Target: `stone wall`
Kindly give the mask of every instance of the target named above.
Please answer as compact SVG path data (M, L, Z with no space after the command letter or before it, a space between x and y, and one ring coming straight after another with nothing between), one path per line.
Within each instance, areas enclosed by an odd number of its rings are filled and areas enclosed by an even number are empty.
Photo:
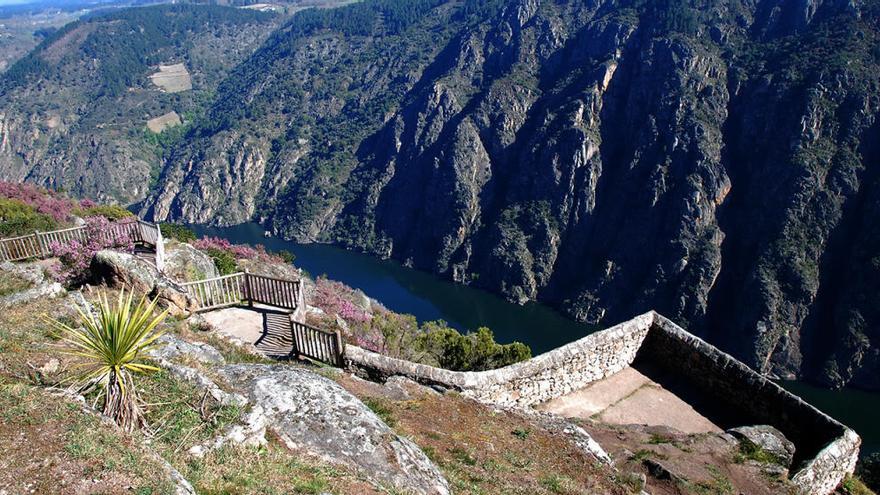
M861 441L856 433L725 353L679 327L659 314L650 312L526 361L496 370L481 372L455 372L392 358L351 346L346 348L346 364L354 370L378 379L399 375L430 385L438 385L460 391L464 395L495 405L526 407L564 395L622 370L637 360L646 360L669 371L691 384L708 400L735 413L740 424L767 424L775 426L797 445L795 472L791 479L803 494L824 495L831 493L847 474L854 471Z
M755 372L738 360L682 329L661 315L656 315L652 327L636 359L645 359L679 374L720 405L736 412L744 423L772 425L780 430L797 446L792 480L804 494L829 494L836 488L847 473L853 473L861 441L856 433L778 385Z
M495 370L479 372L454 372L416 363L387 357L353 346L346 346L346 362L348 366L374 378L383 378L396 375L405 376L425 384L443 386L461 391L464 395L489 403L506 406L529 406L566 394L624 369L633 361L653 322L654 313L647 313L610 328L587 336L581 339L526 361Z

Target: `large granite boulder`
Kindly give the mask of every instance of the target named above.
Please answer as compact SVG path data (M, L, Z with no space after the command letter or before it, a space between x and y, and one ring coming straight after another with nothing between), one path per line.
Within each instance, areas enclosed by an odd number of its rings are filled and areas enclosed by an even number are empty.
M165 245L165 259L164 274L171 279L182 282L218 277L219 273L213 261L209 256L188 244L169 240Z
M178 315L191 313L195 308L194 303L184 290L175 283L164 276L154 265L127 253L109 250L103 250L96 253L90 263L90 270L93 280L97 283L103 283L111 287L125 287L138 293L146 294L152 298L158 298L162 306L168 308L170 313Z
M156 347L149 352L150 356L156 359L162 359L170 361L193 360L202 364L214 365L219 364L225 364L225 359L221 353L215 348L208 344L200 342L189 342L171 334L165 334L158 338Z
M396 434L362 402L333 381L312 372L283 365L261 365L245 364L223 366L216 369L224 381L250 399L254 411L261 411L261 418L251 418L252 423L272 430L289 448L318 456L327 462L352 468L376 483L390 485L406 493L423 494L450 494L448 483L438 469L413 442Z
M789 440L785 436L780 430L768 425L756 425L754 426L745 426L730 429L726 432L741 441L747 441L759 447L779 460L780 464L787 468L791 466L795 451L795 445Z

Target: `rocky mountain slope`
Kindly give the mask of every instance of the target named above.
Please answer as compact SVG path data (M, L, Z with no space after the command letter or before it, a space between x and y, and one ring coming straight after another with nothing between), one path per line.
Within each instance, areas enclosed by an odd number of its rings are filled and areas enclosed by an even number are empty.
M831 384L878 388L880 234L875 226L878 210L878 78L880 3L873 0L640 1L469 0L462 2L372 0L334 11L302 13L277 32L221 85L210 111L168 159L159 185L143 211L156 219L229 224L255 219L282 235L305 241L335 242L499 292L517 301L536 299L555 304L580 320L608 324L653 307L759 369L783 376L804 376Z
M26 180L68 190L80 196L131 203L143 199L161 169L161 158L166 148L182 134L182 126L154 132L147 129L147 121L174 112L183 117L184 126L193 121L227 72L246 57L264 39L277 21L274 15L243 9L202 5L163 5L91 14L56 31L27 56L10 67L0 78L0 178L17 181ZM161 66L183 64L185 74L179 80L150 78ZM187 84L161 85L169 81Z

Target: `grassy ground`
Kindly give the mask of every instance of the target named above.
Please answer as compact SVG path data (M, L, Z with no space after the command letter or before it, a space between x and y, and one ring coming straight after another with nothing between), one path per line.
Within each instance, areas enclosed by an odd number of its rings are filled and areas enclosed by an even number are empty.
M0 487L11 493L48 493L173 494L173 485L157 460L146 454L138 441L126 436L94 415L84 413L78 403L52 395L41 388L20 383L8 384L0 385L0 449L4 453L0 462Z
M548 431L520 416L495 410L453 393L437 395L414 391L410 399L391 398L383 387L338 373L335 380L359 397L388 424L393 426L397 432L415 441L445 474L456 494L520 494L527 495L560 494L619 494L638 493L633 481L613 476L610 470L579 450L560 434Z
M848 476L844 481L837 493L845 495L875 495L875 492L870 489L857 477L853 476Z
M0 298L11 294L29 289L33 285L28 281L26 280L7 272L0 271Z
M200 494L259 494L378 493L357 476L291 451L275 438L261 448L223 448L198 459L187 454L189 448L210 439L236 420L241 412L238 408L219 406L194 388L175 380L165 371L139 377L136 381L151 431L144 434L126 435L81 410L78 404L49 395L46 386L56 384L67 375L73 362L61 355L57 338L42 319L43 315L73 321L73 310L58 300L44 300L19 305L4 311L0 318L0 449L11 454L0 458L0 488L17 493L101 493L169 494L172 486L167 475L145 454L147 445L167 460L192 483ZM260 362L260 358L245 353L227 343L191 331L170 319L165 330L182 332L188 338L218 345L231 362Z

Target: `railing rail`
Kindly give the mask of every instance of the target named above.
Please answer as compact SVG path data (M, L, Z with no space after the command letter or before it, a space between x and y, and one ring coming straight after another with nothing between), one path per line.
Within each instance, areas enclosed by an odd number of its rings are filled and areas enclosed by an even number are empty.
M245 302L249 304L258 303L294 311L301 307L301 282L297 280L290 280L242 272L228 275L180 284L196 302L196 311L200 312L238 304Z
M33 234L0 240L0 262L7 261L17 261L34 258L44 258L52 255L51 245L55 243L66 244L75 240L80 241L86 240L87 232L85 225L45 232L35 231ZM160 235L158 225L149 223L141 220L111 223L107 230L98 233L110 240L130 238L134 242L155 246Z

